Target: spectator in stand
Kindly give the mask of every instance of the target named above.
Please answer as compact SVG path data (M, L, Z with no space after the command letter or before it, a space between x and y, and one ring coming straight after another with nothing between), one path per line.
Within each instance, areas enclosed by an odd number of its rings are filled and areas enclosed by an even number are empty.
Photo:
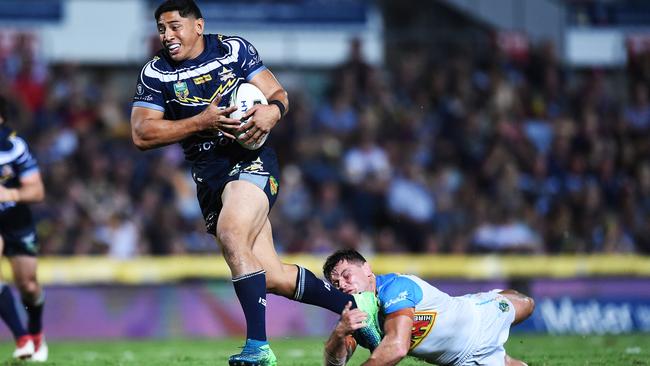
M432 51L415 41L398 61L379 67L364 59L362 40L350 41L349 54L341 64L330 69L315 70L326 84L294 83L292 110L270 135L269 144L276 147L287 177L271 219L279 251L321 252L337 249L337 235L372 246L375 252L429 251L463 253L477 250L486 229L518 233L528 244L524 251L533 253L650 252L647 227L650 220L650 140L649 55L634 55L627 70L575 70L561 64L554 45L547 41L532 47L529 59L511 59L505 53L482 55L477 47L455 52ZM103 69L71 64L45 64L34 47L40 44L26 38L1 58L3 89L18 88L13 98L23 102L15 127L28 137L39 160L49 192L47 205L33 207L35 216L42 218L40 228L42 252L53 255L106 254L107 248L97 234L117 211L131 212L141 243L135 253L165 255L190 251L207 252L197 230L201 221L193 192L188 186L189 169L172 147L141 155L131 145L128 134L129 89L120 83L124 69ZM390 220L400 215L422 231L422 244L405 238L404 221ZM486 219L483 207L497 206L509 215ZM405 174L409 163L418 167L417 180ZM396 201L397 193L406 191L413 201ZM479 251L503 250L487 243ZM152 219L165 221L164 232ZM324 97L318 90L332 91Z

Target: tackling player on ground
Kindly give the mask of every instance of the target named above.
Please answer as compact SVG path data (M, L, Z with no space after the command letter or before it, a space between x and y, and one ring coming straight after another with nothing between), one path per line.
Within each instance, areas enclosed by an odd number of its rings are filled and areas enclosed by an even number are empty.
M390 274L375 276L365 258L353 250L341 250L328 257L323 268L325 277L336 287L347 293L362 291L376 291L379 299L379 324L383 323L383 340L363 365L395 365L407 355L413 356L426 362L441 365L470 366L525 366L526 364L507 355L503 346L507 340L510 326L521 322L529 317L534 309L534 300L513 290L494 291L455 297L450 296L413 275ZM350 334L365 321L366 315L355 309L346 309L325 346L325 366L344 366L355 350L355 343Z
M274 150L265 144L256 150L245 149L235 141L235 135L249 145L262 139L287 112L289 104L287 93L262 61L253 44L240 37L204 33L204 18L193 0L167 0L157 8L154 15L163 49L142 68L136 88L131 117L133 141L138 148L145 150L179 142L192 168L192 176L197 186L198 197L208 232L216 236L232 275L233 284L244 313L247 325L247 340L242 352L229 358L230 365L276 365L276 359L267 342L265 324L266 291L341 313L348 301L369 313L376 312L376 301L373 293L349 295L332 288L309 271L296 265L282 263L275 251L268 213L277 198L280 172ZM240 128L240 121L228 117L237 107L227 107L230 94L243 82L251 83L261 90L270 104L251 107L243 118L251 118ZM360 341L371 349L379 342L378 327L373 323L357 332Z
M10 329L16 341L16 349L13 354L13 358L26 359L42 362L48 359L48 348L43 335L42 326L42 314L44 303L44 293L37 280L37 260L38 246L34 222L28 204L44 200L44 187L37 163L24 140L5 124L8 117L6 100L0 95L0 251L9 258L15 283L20 293L22 302L28 316L27 330L22 324L15 307L13 295L9 287L0 280L0 316Z

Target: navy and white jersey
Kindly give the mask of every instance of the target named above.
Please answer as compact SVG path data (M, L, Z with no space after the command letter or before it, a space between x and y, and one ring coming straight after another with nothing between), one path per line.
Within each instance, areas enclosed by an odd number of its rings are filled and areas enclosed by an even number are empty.
M170 120L179 120L199 114L219 94L223 96L219 107L228 107L230 94L239 84L250 81L255 75L266 69L257 51L253 45L241 37L208 34L204 35L205 49L198 57L177 63L169 58L165 50L160 50L153 59L145 64L140 73L132 106L148 108L164 112L164 118ZM215 150L219 155L237 158L247 152L234 140L224 137L222 133L217 131L196 134L180 142L184 150L186 159L192 162L200 161L214 155Z
M382 318L387 315L406 308L414 308L415 311L411 337L411 344L409 354L425 361L442 365L452 365L459 364L474 351L479 341L480 318L474 302L467 297L453 297L439 290L425 281L413 275L387 274L376 277L377 293L380 304L380 314Z
M7 188L19 188L21 184L20 179L39 172L39 168L36 160L30 152L27 143L12 130L5 126L0 126L0 184ZM0 214L17 207L21 210L29 210L26 204L11 202L2 202L0 205Z

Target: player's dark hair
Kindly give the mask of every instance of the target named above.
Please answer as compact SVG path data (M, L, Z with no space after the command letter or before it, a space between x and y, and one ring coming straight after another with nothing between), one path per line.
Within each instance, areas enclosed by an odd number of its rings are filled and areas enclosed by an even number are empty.
M323 273L326 279L331 282L331 273L334 268L338 263L342 261L346 261L349 263L355 263L362 264L368 261L364 258L361 254L355 250L351 249L342 249L337 251L328 257L325 262L323 266Z
M161 14L168 12L178 11L180 16L184 18L191 16L198 19L203 17L199 8L193 0L167 0L157 7L154 15L157 22Z

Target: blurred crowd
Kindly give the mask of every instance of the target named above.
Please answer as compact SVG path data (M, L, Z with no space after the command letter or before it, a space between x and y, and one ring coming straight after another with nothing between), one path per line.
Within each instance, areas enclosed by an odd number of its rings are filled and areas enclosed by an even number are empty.
M278 252L324 254L340 247L354 247L366 253L418 252L425 253L650 253L650 56L635 56L624 69L571 69L562 64L552 43L537 43L525 57L509 57L498 50L482 56L467 48L441 55L425 48L411 47L380 68L364 62L359 41L352 41L347 61L332 70L320 70L327 83L320 95L301 82L288 83L291 111L273 130L269 142L277 149L282 169L279 199L270 213ZM78 64L45 65L28 34L18 34L11 50L0 51L0 92L14 102L9 124L26 137L39 161L47 189L47 202L34 206L42 252L46 255L79 255L104 254L123 259L141 255L219 252L219 247L205 231L188 168L178 145L141 153L132 145L129 124L130 104L139 65L125 71L126 87L98 68L82 73ZM273 69L300 79L300 71L283 70L281 65L269 65Z

